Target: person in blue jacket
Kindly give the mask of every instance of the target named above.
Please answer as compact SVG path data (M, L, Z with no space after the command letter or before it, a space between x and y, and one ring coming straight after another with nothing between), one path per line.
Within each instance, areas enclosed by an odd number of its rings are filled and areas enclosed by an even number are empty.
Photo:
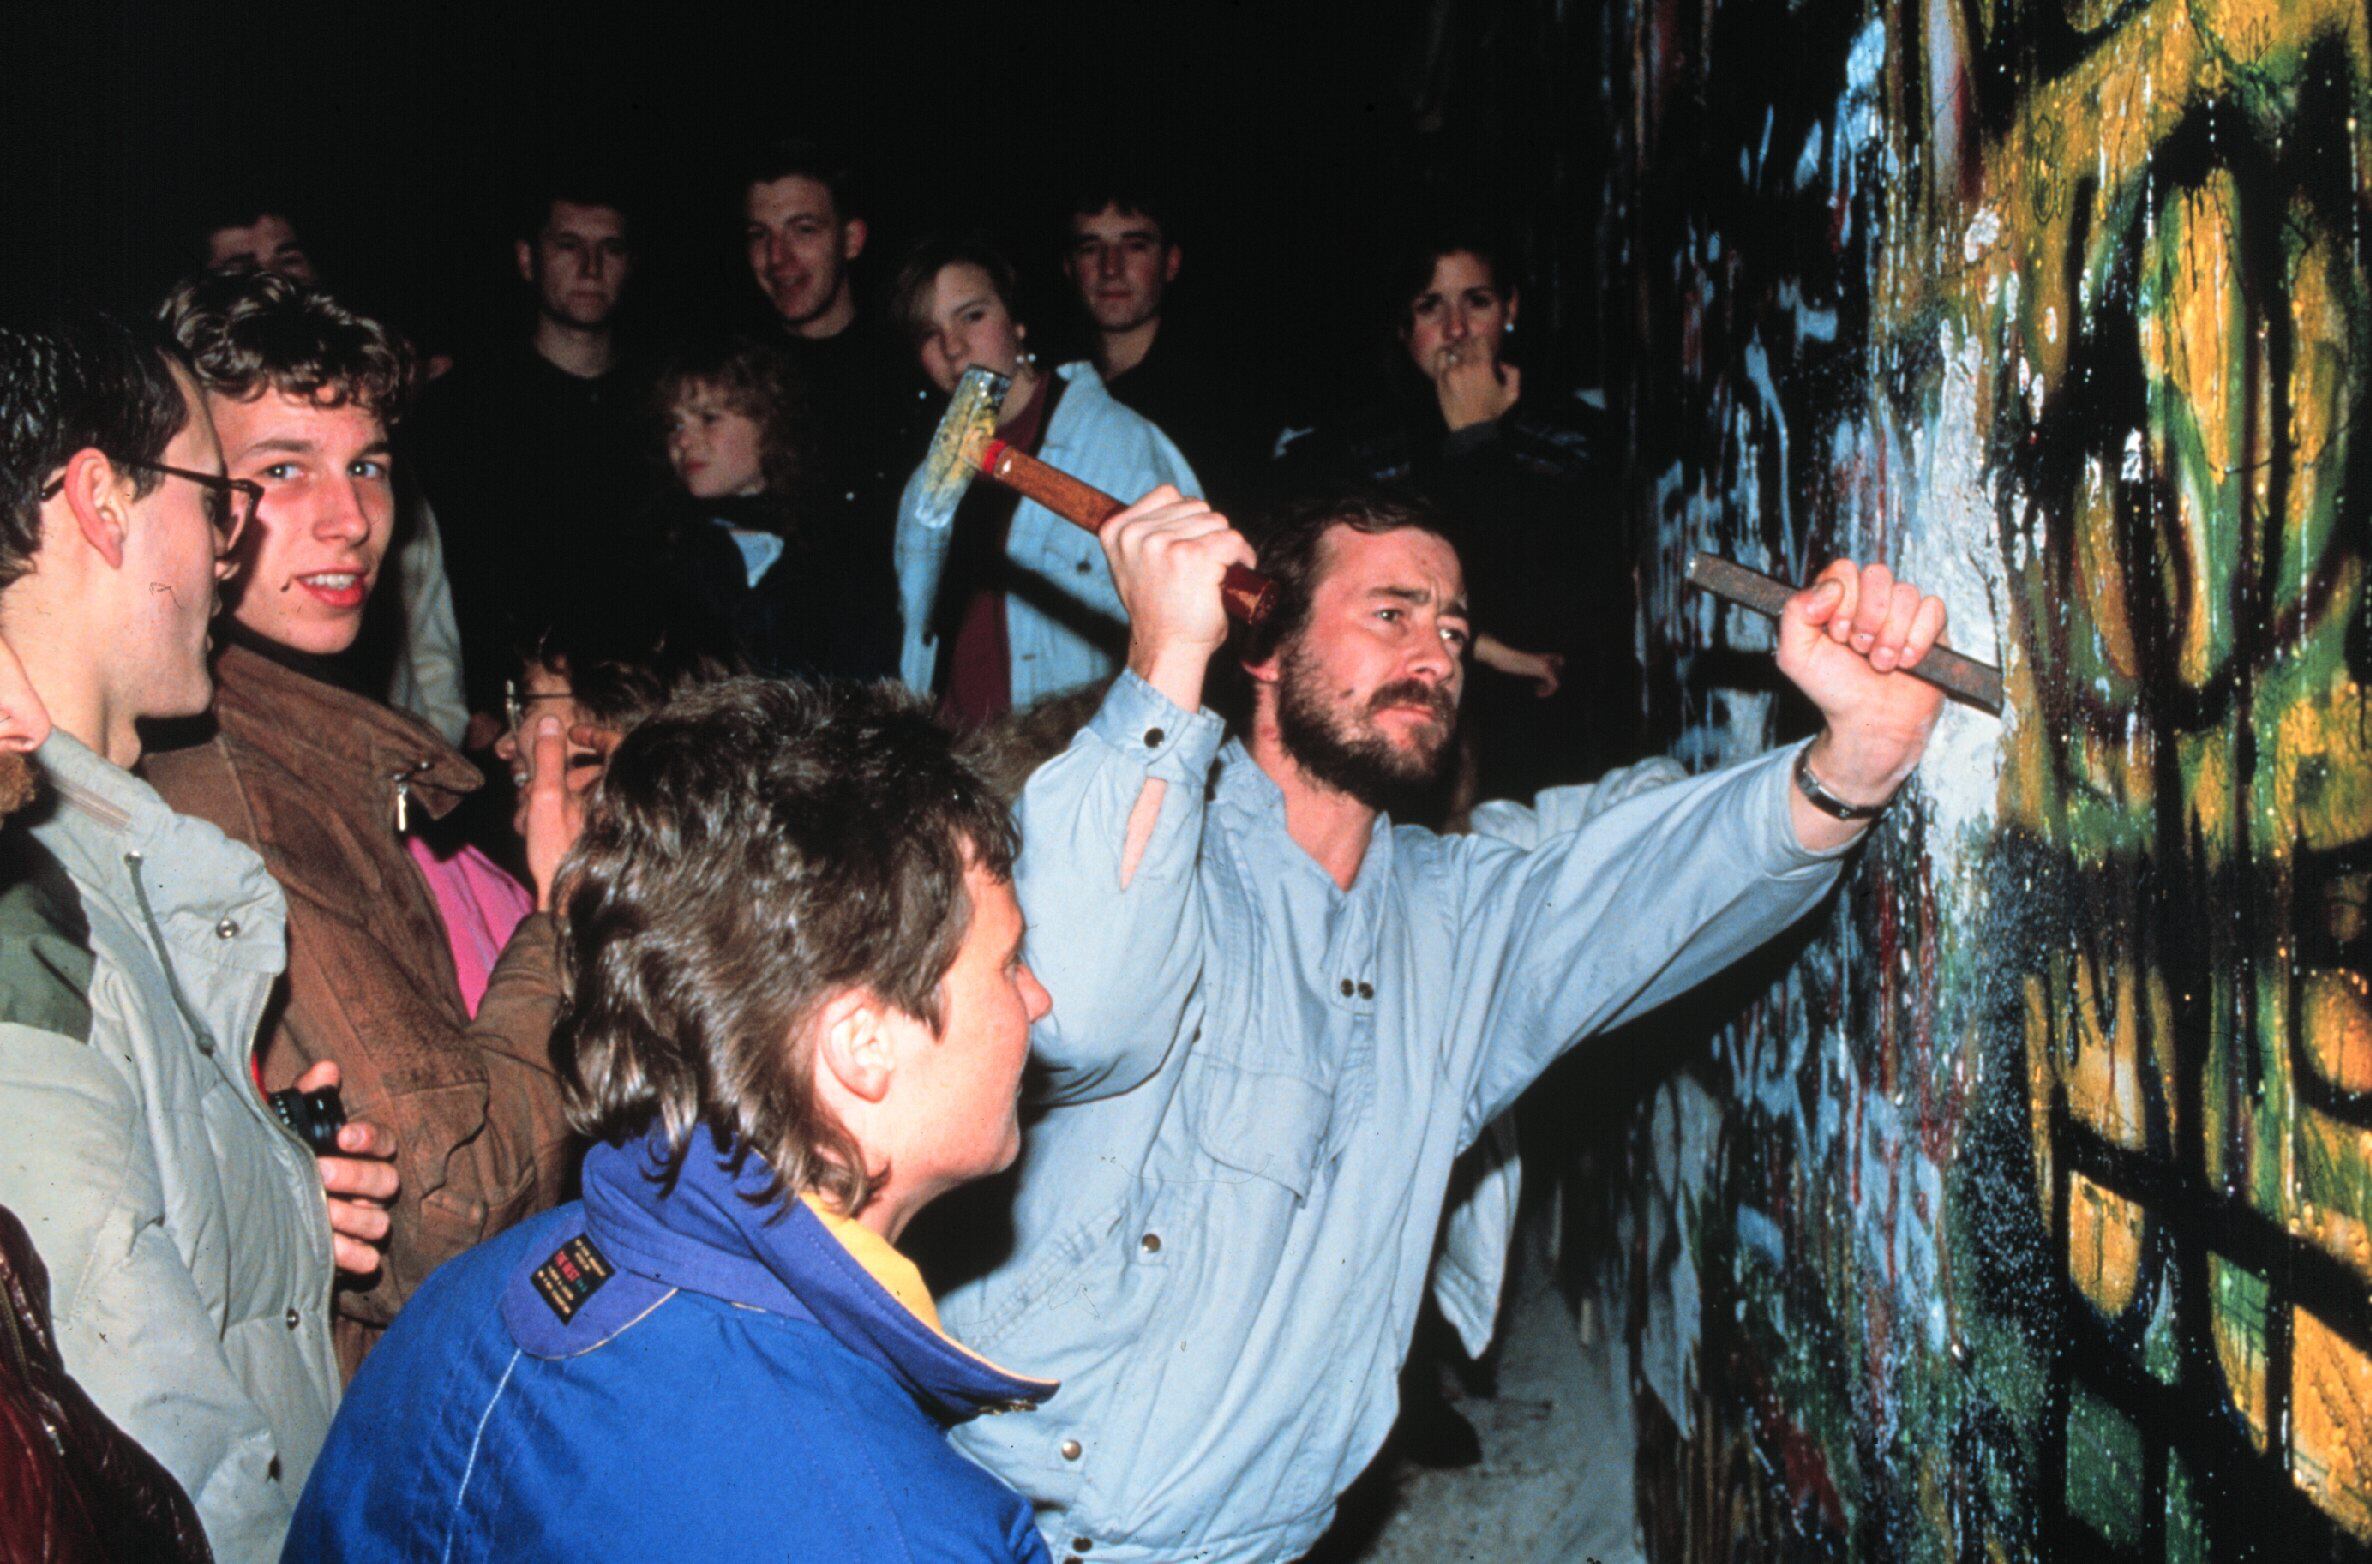
M943 1335L917 1270L892 1246L915 1213L948 1188L1009 1166L1020 1148L1017 1106L1029 1030L1050 1002L1019 954L1023 925L1010 879L1017 844L1006 812L915 702L888 689L732 680L687 694L634 728L612 755L562 884L564 1002L554 1048L576 1124L596 1142L583 1167L583 1197L466 1253L431 1275L357 1376L299 1505L286 1559L716 1558L1045 1560L1028 1504L949 1446L947 1427L980 1412L1029 1410L1056 1386L1003 1371ZM544 721L537 766L563 764L556 720Z

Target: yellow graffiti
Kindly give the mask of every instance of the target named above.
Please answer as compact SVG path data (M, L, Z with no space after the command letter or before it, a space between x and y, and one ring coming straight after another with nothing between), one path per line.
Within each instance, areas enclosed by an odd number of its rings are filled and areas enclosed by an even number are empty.
M2372 1362L2308 1311L2297 1310L2293 1324L2295 1390L2291 1431L2291 1463L2294 1481L2359 1535L2372 1535L2372 1438Z
M2017 429L2094 394L2105 367L2137 390L2130 427L2086 427L2087 449L2014 554L2009 693L2021 711L2003 755L2001 818L2051 849L2085 888L2073 949L2049 954L2023 981L2024 1054L2040 1208L2065 1179L2064 1265L2078 1293L2111 1320L2151 1306L2144 1236L2161 1216L2055 1162L2044 1137L2056 1111L2118 1153L2196 1162L2286 1233L2337 1258L2372 1289L2372 1132L2326 1103L2372 1095L2372 977L2355 965L2372 918L2372 695L2357 685L2345 642L2367 614L2365 530L2344 515L2344 480L2372 417L2372 293L2363 234L2372 228L2372 21L2362 0L2061 0L2064 18L2091 42L2079 62L2031 90L1976 158L1976 175L1900 196L1897 214L1952 256L1975 230L1965 267L1901 267L1878 298L1883 328L1909 336L1949 317L1993 346L2000 374L1980 392L1979 427ZM2281 1288L2210 1251L2209 1327L2224 1398L2256 1444L2341 1526L2372 1540L2372 1362ZM2210 105L2230 131L2265 147L2330 142L2352 188L2339 208L2210 155L2161 166ZM1919 35L1973 47L2032 22L2028 7L1924 0ZM2145 894L2170 874L2231 904L2181 907L2191 954L2173 970ZM2199 1124L2178 1123L2177 1014L2200 1017ZM2346 93L2344 125L2303 119L2309 73ZM2269 1385L2268 1331L2292 1332L2284 1384ZM2058 566L2043 563L2052 530L2067 529ZM1945 148L1932 161L1956 171L1964 154Z
M2080 1173L2071 1175L2068 1248L2070 1269L2086 1297L2109 1316L2120 1314L2133 1305L2138 1289L2145 1217L2140 1206L2101 1187Z

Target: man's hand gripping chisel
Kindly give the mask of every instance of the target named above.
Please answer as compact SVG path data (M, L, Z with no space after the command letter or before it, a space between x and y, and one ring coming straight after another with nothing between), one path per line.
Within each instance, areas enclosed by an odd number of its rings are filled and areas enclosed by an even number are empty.
M1092 534L1126 506L1124 502L995 438L996 422L1009 382L1006 376L976 365L960 378L923 464L924 504L929 514L950 515L973 477L982 473ZM1276 589L1272 580L1244 566L1230 565L1221 588L1228 616L1249 626L1261 623L1274 607Z
M1779 617L1796 589L1784 582L1702 550L1692 555L1685 572L1687 581L1726 600L1775 618ZM1940 644L1932 647L1916 666L1900 670L1933 685L1957 699L1999 717L2004 701L2003 678L1997 668L1973 660Z

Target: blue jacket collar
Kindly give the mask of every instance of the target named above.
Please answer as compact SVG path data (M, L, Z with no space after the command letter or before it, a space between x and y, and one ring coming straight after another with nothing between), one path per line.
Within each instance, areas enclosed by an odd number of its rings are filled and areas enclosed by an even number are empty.
M1014 1376L943 1335L916 1272L887 1242L804 1201L766 1196L770 1173L760 1157L727 1157L704 1126L694 1128L672 1187L665 1182L669 1158L663 1131L620 1145L596 1145L583 1162L582 1230L553 1252L533 1254L504 1290L504 1315L517 1342L533 1356L560 1357L591 1350L620 1333L680 1289L816 1324L849 1351L885 1370L942 1422L960 1421L983 1411L1037 1403L1054 1393L1055 1383Z

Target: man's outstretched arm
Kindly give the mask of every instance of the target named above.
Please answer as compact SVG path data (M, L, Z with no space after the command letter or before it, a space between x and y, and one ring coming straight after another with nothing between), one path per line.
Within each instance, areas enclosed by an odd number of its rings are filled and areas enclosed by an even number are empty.
M1823 790L1851 806L1885 803L1916 766L1940 709L1941 693L1906 673L1935 643L1944 619L1942 604L1894 581L1884 567L1837 562L1789 603L1781 628L1779 666L1821 709L1826 723L1813 742L1631 800L1525 855L1476 850L1465 895L1466 970L1489 984L1467 1124L1475 1130L1575 1041L1643 1013L1736 963L1815 906L1835 879L1841 855L1868 827L1820 810L1794 780L1799 754Z
M1024 843L1016 886L1030 924L1029 961L1055 1001L1032 1038L1055 1100L1078 1100L1128 1090L1155 1072L1178 1036L1200 971L1203 935L1193 873L1200 845L1205 784L1222 736L1218 718L1200 707L1207 661L1227 636L1219 583L1228 564L1251 563L1251 549L1210 506L1163 485L1117 516L1103 531L1104 548L1131 623L1130 662L1097 715L1068 751L1033 775L1017 808Z

